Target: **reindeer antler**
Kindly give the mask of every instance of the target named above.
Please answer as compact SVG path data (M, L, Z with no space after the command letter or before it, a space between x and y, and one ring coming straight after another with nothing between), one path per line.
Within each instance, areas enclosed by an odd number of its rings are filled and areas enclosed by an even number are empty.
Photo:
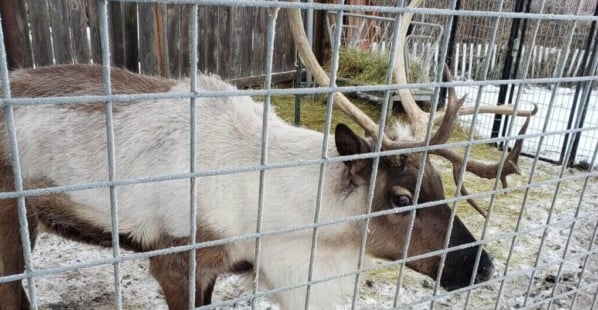
M304 65L309 69L317 83L321 85L330 85L330 80L327 74L321 66L313 53L309 42L305 33L300 9L289 9L288 15L290 28L295 44ZM337 106L346 114L364 128L367 133L373 137L377 137L379 126L364 113L352 103L342 93L334 92L334 98ZM383 142L388 143L392 141L383 135ZM291 2L298 2L295 0L291 0Z
M464 163L464 158L458 154L449 149L436 149L434 150L429 150L429 153L441 156L451 162L453 166L453 179L456 185L458 185L461 168L465 164L466 171L470 172L482 178L493 179L499 175L500 163L489 164L471 159ZM500 178L503 188L507 188L507 176L514 173L521 174L518 164L518 160L521 152L523 142L523 138L517 139L513 148L506 159L500 172ZM532 116L536 114L538 110L538 106L534 103L534 108L530 111L523 111L522 114L526 116L526 120L518 134L520 136L524 135L529 125ZM449 122L457 122L456 118L462 113L447 112L443 116L442 123ZM468 203L483 216L488 216L473 199L467 199ZM448 82L452 82L452 76L449 71L448 66L445 65L445 78ZM505 112L510 110L513 116L513 108L497 110L497 114L509 114ZM470 195L463 183L461 189L461 193L464 197ZM449 89L449 102L451 101L451 97L455 98L454 90ZM450 121L449 118L455 118Z
M321 85L330 85L330 79L315 57L305 33L300 9L289 9L289 22L292 35L302 61L311 72L316 82ZM400 142L391 140L385 135L378 137L379 126L341 93L335 92L334 97L336 103L340 109L362 127L372 137L381 139L384 149L398 149L418 147L427 145L424 141L410 142ZM449 87L449 96L446 110L433 120L441 120L440 126L430 140L428 145L438 145L446 143L454 131L459 114L460 115L472 114L475 110L471 108L461 109L465 98L457 99L454 87ZM441 156L451 162L453 166L453 178L457 185L459 181L458 177L463 164L466 164L466 170L475 174L480 177L491 179L498 176L499 164L488 164L473 160L464 163L464 159L456 153L448 149L429 150L429 153ZM401 88L399 92L402 104L410 120L411 128L416 138L424 135L430 115L418 107L409 89ZM522 137L516 141L515 145L503 166L500 176L503 187L507 186L506 177L514 172L520 174L520 170L517 164L523 141ZM526 116L527 120L518 135L523 135L528 127L531 116L535 115L537 111L537 105L530 111L521 111L514 113L513 107L497 106L485 106L478 109L479 113L509 114L515 116ZM395 54L397 66L394 71L398 84L407 84L404 54L403 48L397 48ZM404 46L407 29L414 14L409 13L404 15L402 20L400 37L398 46ZM452 74L445 64L444 69L444 79L449 82L453 81ZM466 200L482 215L487 216L472 198ZM408 7L417 7L423 0L413 0ZM461 194L468 195L466 188L462 185Z

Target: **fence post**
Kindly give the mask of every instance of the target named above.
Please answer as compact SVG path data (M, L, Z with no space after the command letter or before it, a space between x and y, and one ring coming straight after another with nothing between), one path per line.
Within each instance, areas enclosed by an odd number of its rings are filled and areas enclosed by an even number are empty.
M503 69L502 79L506 80L511 79L513 75L517 75L520 61L522 55L520 46L523 46L525 30L527 26L527 19L524 20L524 23L520 30L520 23L521 19L515 18L513 21L508 42L508 46ZM510 104L512 99L515 86L510 88L508 84L506 85L501 85L497 101L497 105ZM508 122L508 116L499 115L495 115L491 136L492 137L499 137L499 131L503 122ZM523 11L524 0L517 0L514 11L518 13ZM531 5L531 0L527 0L527 4L525 9L526 13L529 13ZM503 129L501 134L504 136L506 134L507 126L502 126ZM510 89L509 95L507 97L507 91ZM515 61L514 68L512 68L514 59ZM520 37L518 37L519 30L521 33ZM513 55L516 51L517 55Z
M457 76L457 68L458 60L454 50L456 33L457 31L459 20L459 15L455 15L453 18L450 35L445 58L447 61L447 65L450 69L451 65L453 65L455 69L453 71L455 76ZM445 102L447 95L447 88L441 88L438 99L439 103ZM461 6L461 1L457 0L455 4L455 10L460 10ZM443 66L441 63L438 66L438 70L442 70ZM458 52L458 46L457 48L457 54ZM438 57L435 58L438 59Z
M596 37L596 21L592 21L591 25L582 60L583 65L576 75L580 76L595 74L595 67L598 60L598 40ZM571 129L574 125L576 108L579 102L583 98L582 89L585 88L591 91L591 87L592 81L585 81L583 82L579 82L574 95L573 104L567 126L567 129ZM580 132L573 133L573 138L571 154L567 163L566 163L569 167L574 165L581 134ZM579 127L583 127L591 95L587 94L580 114ZM566 134L564 140L560 158L561 163L564 159L564 155L568 144L569 134ZM598 2L597 0L594 16L598 16ZM590 50L592 41L594 41L594 45L591 52ZM591 60L589 55L592 55Z

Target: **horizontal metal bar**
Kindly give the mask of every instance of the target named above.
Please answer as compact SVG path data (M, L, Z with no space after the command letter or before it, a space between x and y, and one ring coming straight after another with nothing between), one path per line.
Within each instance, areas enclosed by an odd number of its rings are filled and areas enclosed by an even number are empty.
M404 89L414 89L436 87L456 87L502 85L522 85L560 83L592 81L598 81L598 76L584 76L580 77L546 78L501 80L474 81L458 82L434 82L399 84L351 86L322 87L304 88L245 90L215 91L202 91L195 94L188 92L156 93L146 94L115 95L105 96L78 96L23 98L0 99L0 108L6 105L21 106L48 104L82 104L99 103L107 101L112 101L113 103L146 100L187 99L194 98L221 97L260 96L294 95L297 94L303 95L316 94L328 94L332 92L340 92L345 93L369 91L380 91Z
M151 0L110 0L116 2L154 3L158 2L162 3L181 4L216 5L220 6L243 7L270 8L329 10L336 11L343 10L355 12L371 12L403 14L408 13L443 16L495 17L515 19L548 20L575 21L598 21L598 17L591 15L557 14L533 13L500 12L494 11L460 10L441 9L431 8L414 8L390 6L332 4L324 3L310 3L262 0L165 0L161 1Z
M334 225L342 223L358 221L374 217L392 214L398 212L391 210L386 210L361 215L341 218L331 221L325 221L318 223L307 224L295 227L266 231L238 236L230 238L204 242L193 245L178 246L170 248L131 254L123 254L118 258L110 257L89 262L78 263L67 266L47 269L38 269L28 274L22 273L9 276L4 276L0 277L0 283L21 280L28 277L38 277L71 271L79 269L104 265L109 265L121 261L141 259L147 258L159 255L163 255L229 244L236 242L251 240L260 237L274 236L302 231L311 230L316 227L322 227ZM392 262L395 264L399 264L435 256L453 251L487 244L505 239L510 239L515 236L523 236L550 228L564 226L584 220L595 219L596 214L589 214L591 215L561 219L545 225L524 229L514 232L500 234L493 237L482 240L425 253ZM585 252L579 252L574 255L585 253L589 254L598 253L598 248ZM571 255L566 258L570 259L574 256ZM426 206L420 205L419 209Z

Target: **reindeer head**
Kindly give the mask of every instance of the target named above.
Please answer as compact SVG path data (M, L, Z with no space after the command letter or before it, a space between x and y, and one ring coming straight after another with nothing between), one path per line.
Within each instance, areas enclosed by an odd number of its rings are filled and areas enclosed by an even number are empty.
M419 169L424 169L421 187L418 197L418 204L445 200L444 192L440 176L427 157L424 166L420 167L422 153L411 153L380 158L372 206L372 212L395 209L397 213L371 218L366 248L369 256L390 260L397 260L403 258L404 247L411 219L409 211L400 210L415 204L413 200L416 195L416 186ZM446 202L436 205L415 210L415 218L408 250L408 258L442 249L451 218L451 211ZM440 282L443 287L448 290L456 289L469 285L479 246L473 246L469 248L448 252ZM335 140L337 149L340 155L352 155L373 152L375 147L372 138L365 139L358 136L345 125L339 124L335 131ZM351 183L357 186L369 186L373 159L361 159L345 162ZM436 280L440 262L440 255L408 262L407 266ZM450 235L449 247L475 242L474 238L459 218L455 217ZM483 250L476 274L476 281L485 281L492 275L493 265L488 254Z

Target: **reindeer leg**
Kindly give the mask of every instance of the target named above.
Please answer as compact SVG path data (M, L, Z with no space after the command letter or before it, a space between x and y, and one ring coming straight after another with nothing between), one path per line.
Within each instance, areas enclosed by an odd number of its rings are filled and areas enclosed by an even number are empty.
M163 290L168 306L170 310L183 309L188 309L188 298L189 294L188 287L188 273L189 267L188 262L189 257L188 252L184 252L166 255L157 256L150 258L150 272L160 284ZM196 307L210 304L215 281L217 276L222 270L223 264L212 262L206 262L202 260L212 249L205 249L197 251L197 264L196 281L195 304ZM209 254L207 256L213 256Z
M208 280L206 285L205 286L201 285L204 287L203 292L203 296L201 296L204 305L207 305L211 304L212 300L212 296L215 284L216 278L213 278ZM196 293L196 300L198 299L197 292Z
M188 253L176 253L167 255L152 257L150 259L150 273L154 276L161 286L165 296L168 306L170 310L188 309Z
M21 237L19 231L19 227L17 205L15 199L0 200L0 275L8 275L21 273L24 269L24 260ZM0 283L0 309L30 309L29 302L20 280L6 283ZM28 220L31 245L33 248L37 234L37 222L34 216L28 216Z

